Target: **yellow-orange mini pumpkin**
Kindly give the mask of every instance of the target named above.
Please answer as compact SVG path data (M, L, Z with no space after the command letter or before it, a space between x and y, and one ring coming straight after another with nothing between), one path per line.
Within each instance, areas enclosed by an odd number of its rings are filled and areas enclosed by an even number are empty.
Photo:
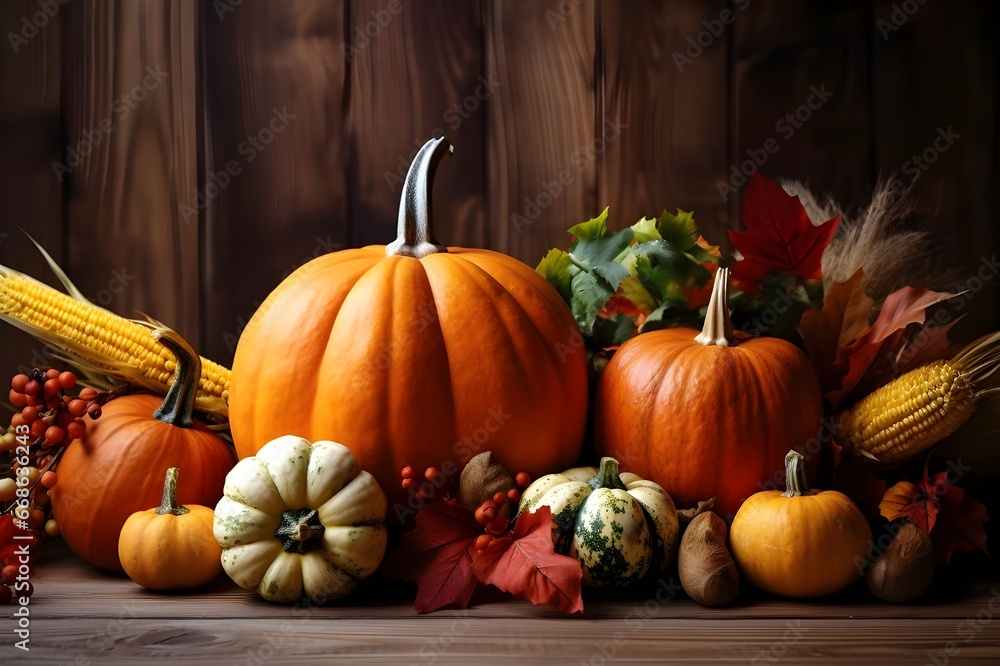
M400 499L399 470L406 465L439 468L457 482L460 467L481 450L490 449L505 466L537 475L573 464L578 456L586 422L587 386L585 354L576 322L556 291L530 267L501 253L478 249L446 248L433 239L431 228L431 178L439 160L452 149L444 138L430 141L418 153L404 183L399 219L399 237L392 244L339 251L317 258L298 269L271 293L243 331L235 355L230 392L230 423L239 458L251 456L268 441L289 433L310 440L334 440L345 444L393 499Z
M849 498L837 491L812 491L806 480L802 454L790 450L785 457L787 491L770 490L757 493L745 501L733 520L730 535L732 553L742 575L753 584L766 591L787 597L806 598L823 596L840 591L859 578L863 570L871 540L871 531L863 514Z
M212 581L222 572L222 549L215 538L213 530L214 511L208 507L197 505L184 506L177 503L177 488L178 468L172 467L166 472L161 506L132 514L127 520L121 531L118 543L119 558L126 573L133 581L147 588L159 590L195 588Z
M788 449L804 449L821 434L822 399L816 375L807 357L791 343L775 338L738 339L734 334L727 307L728 269L718 270L703 332L682 328L648 331L626 342L614 355L599 381L596 400L595 435L599 455L617 457L623 468L662 485L682 507L714 496L718 513L731 517L745 499L781 474L774 464ZM810 476L818 463L819 455L810 455Z

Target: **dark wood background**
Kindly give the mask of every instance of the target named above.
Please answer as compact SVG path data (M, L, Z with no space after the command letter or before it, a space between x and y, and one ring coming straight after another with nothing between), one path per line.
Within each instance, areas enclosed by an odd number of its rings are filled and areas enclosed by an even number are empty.
M771 136L781 147L761 169L768 176L798 178L852 208L866 203L879 175L900 174L909 157L931 146L939 128L951 128L961 136L915 183L916 194L934 215L948 261L969 271L997 249L998 186L996 3L986 0L953 2L701 0L354 0L346 3L327 0L67 0L6 0L0 4L0 221L0 262L44 278L51 277L18 228L27 230L49 249L83 291L119 313L149 312L186 334L209 357L228 364L241 327L280 279L312 256L344 247L392 240L400 177L418 145L442 129L457 149L439 172L435 198L438 235L446 244L495 247L533 265L550 246L566 246L565 229L609 206L617 227L667 207L693 209L707 236L719 243L738 218L738 196L723 202L716 184ZM834 95L788 139L774 124L805 102L815 85ZM0 360L5 375L34 346L5 326ZM525 226L511 218L533 212L525 199L547 203L543 187L566 170L573 181ZM977 298L972 330L1000 324L996 289ZM59 180L52 165L85 148L94 131L102 139ZM246 141L269 126L276 112L287 112L286 126L257 148ZM240 171L217 191L210 185L232 160ZM148 69L167 73L147 91L138 90ZM674 53L695 54L679 72Z

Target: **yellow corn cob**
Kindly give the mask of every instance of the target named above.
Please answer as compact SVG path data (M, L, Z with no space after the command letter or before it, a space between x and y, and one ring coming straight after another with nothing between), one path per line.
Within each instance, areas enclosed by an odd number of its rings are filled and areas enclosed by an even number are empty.
M891 463L906 459L927 449L959 429L971 416L980 397L997 391L995 372L1000 364L1000 332L978 340L957 355L952 361L942 360L926 364L902 375L873 392L840 416L837 441L851 452L880 462Z
M164 394L173 378L175 363L174 355L152 337L150 328L63 293L27 276L4 268L0 273L0 317L32 334L62 352L86 371L113 375L141 387ZM230 378L230 369L203 358L197 405L203 410L223 417L227 416L226 402Z

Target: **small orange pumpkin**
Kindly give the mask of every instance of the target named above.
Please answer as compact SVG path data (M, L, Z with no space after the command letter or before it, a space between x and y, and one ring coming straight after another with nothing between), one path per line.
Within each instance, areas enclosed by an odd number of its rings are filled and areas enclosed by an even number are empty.
M182 506L177 501L177 487L178 469L173 467L166 472L161 506L132 514L121 530L118 547L120 561L127 575L135 582L144 587L157 590L194 588L213 581L222 571L221 555L223 551L213 534L214 511L208 507L197 505Z
M66 542L77 555L94 566L113 571L122 571L118 550L119 534L129 516L156 504L161 495L163 469L179 466L190 471L178 498L182 503L214 506L221 497L226 475L235 463L231 450L223 440L192 416L201 368L201 358L182 337L168 329L155 329L152 336L174 353L177 360L175 377L164 399L148 394L131 394L112 400L103 406L101 418L89 425L86 435L68 446L58 464L59 482L50 492L53 515Z
M808 487L802 455L790 450L785 458L787 490L783 493L777 490L756 493L745 501L734 518L730 532L731 550L742 575L753 584L766 591L787 597L806 598L823 596L840 591L860 577L872 537L869 525L861 512L849 498L837 491L813 491Z
M477 453L488 448L507 467L537 476L575 463L582 444L587 412L586 356L577 325L558 293L530 267L508 256L483 249L447 248L434 239L431 226L431 179L439 161L452 150L444 138L429 141L418 153L403 184L397 239L388 245L338 251L312 260L293 273L269 295L241 334L234 360L230 388L230 423L239 458L246 458L277 437L290 434L312 441L331 440L346 444L394 502L404 499L399 483L399 469L437 467L456 483L462 467Z
M729 269L718 270L703 331L681 328L652 331L629 340L615 353L600 379L596 399L595 436L598 454L620 459L622 468L662 485L684 507L715 496L718 513L731 517L745 499L777 475L773 463L789 449L802 449L819 434L824 406L816 375L807 357L791 343L775 338L736 338L727 307ZM811 476L820 459L812 454L809 469Z

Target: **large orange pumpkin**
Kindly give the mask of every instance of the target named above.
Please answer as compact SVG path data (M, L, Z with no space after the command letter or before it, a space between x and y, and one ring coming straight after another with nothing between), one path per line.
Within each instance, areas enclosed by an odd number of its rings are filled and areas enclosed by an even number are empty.
M825 437L820 425L824 407L816 375L807 357L791 343L775 338L736 338L727 309L728 269L719 269L703 332L681 327L648 332L627 341L614 355L599 381L596 398L595 435L599 455L619 458L622 468L662 485L683 506L715 496L717 511L732 518L744 499L760 490L782 484L782 470L774 466L789 449L806 450L811 474L819 463L818 445Z
M428 142L418 153L404 183L399 218L399 237L391 245L344 250L316 258L293 273L268 296L242 333L235 356L230 387L230 423L239 458L255 454L262 445L282 435L341 442L351 449L361 466L374 476L393 502L407 499L400 489L400 469L407 465L438 468L455 483L464 464L479 451L491 450L506 467L536 475L575 464L583 438L588 400L585 352L576 322L556 291L530 267L501 253L479 249L446 248L433 239L431 227L431 180L439 160L452 150L444 138Z
M173 331L158 329L152 335L174 353L177 360L175 377L165 398L144 394L131 394L113 400L103 406L101 417L89 426L86 435L68 446L58 464L59 483L51 490L51 504L61 535L75 553L90 564L112 571L122 571L118 547L121 529L133 513L144 510L160 501L165 469L182 466L187 472L185 484L176 496L180 503L213 506L221 499L226 475L235 463L230 447L192 415L201 369L200 356Z

